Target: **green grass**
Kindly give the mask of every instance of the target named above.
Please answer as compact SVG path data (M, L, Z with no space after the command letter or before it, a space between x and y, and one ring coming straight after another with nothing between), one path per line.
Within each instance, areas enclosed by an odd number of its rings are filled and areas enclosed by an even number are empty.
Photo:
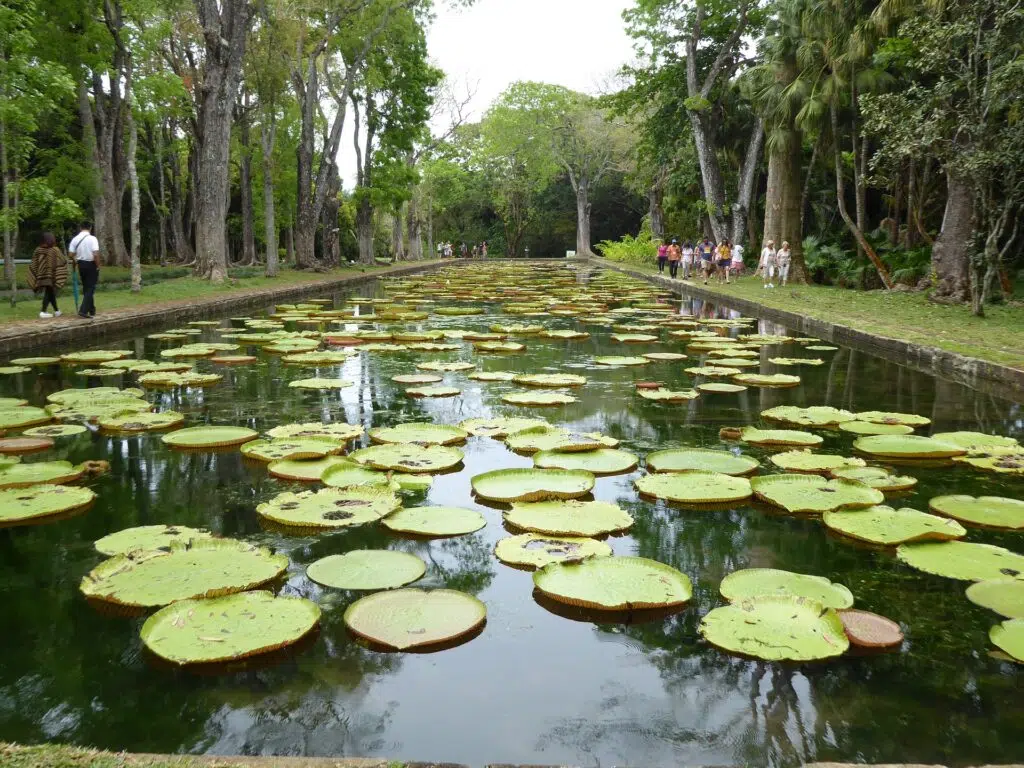
M747 276L729 285L708 284L707 288L721 295L726 304L729 297L739 297L773 308L795 312L813 318L851 327L864 332L942 349L1016 368L1024 368L1024 306L1011 304L986 306L986 318L974 317L966 305L944 305L930 302L924 294L915 292L857 291L834 287L798 285L764 290L761 279ZM627 268L653 274L657 271L655 266L620 265Z

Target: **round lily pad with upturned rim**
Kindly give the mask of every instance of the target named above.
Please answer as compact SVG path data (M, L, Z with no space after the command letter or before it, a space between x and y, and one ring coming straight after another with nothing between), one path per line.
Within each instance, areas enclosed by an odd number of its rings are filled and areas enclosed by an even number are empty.
M243 365L257 361L257 356L247 355L222 355L210 358L211 363L222 365Z
M13 375L30 372L31 368L27 366L12 365L7 366L0 366L0 375Z
M558 392L525 392L521 393L512 393L502 396L502 401L510 405L527 406L553 406L569 404L578 402L577 398L571 395Z
M245 443L241 446L240 451L247 459L268 463L277 461L292 460L313 460L340 453L344 447L343 443L328 438L312 437L302 438L282 438L266 440L256 440Z
M462 391L456 387L440 386L426 386L422 387L414 387L406 389L406 393L409 397L420 398L441 398L454 397L460 395Z
M399 651L429 650L431 646L441 646L471 635L486 623L487 607L476 598L463 592L443 589L430 591L410 588L389 591L378 592L362 598L349 606L344 615L344 623L353 634L387 649Z
M408 385L424 385L442 382L444 377L436 374L405 374L392 377L392 381L396 383Z
M328 423L310 422L281 425L268 430L267 435L272 439L319 438L344 443L362 436L363 430L362 426L338 422Z
M742 372L740 369L731 367L711 365L698 366L685 369L686 372L694 376L713 377L719 377L723 378L733 376Z
M991 628L989 634L990 640L1001 650L1019 662L1024 662L1024 619L1011 619Z
M553 600L578 607L600 610L636 610L672 608L686 604L692 597L693 589L689 577L672 567L653 560L637 557L600 557L577 563L553 563L538 570L534 575L534 584L538 590Z
M271 462L267 467L270 475L280 479L304 482L319 482L326 473L335 467L342 466L360 469L356 464L341 456L328 456L322 459L301 461L287 460Z
M590 337L590 333L570 330L546 330L539 333L540 337L549 339L572 340L584 340Z
M465 535L476 532L486 526L486 520L479 512L459 507L433 506L402 508L383 520L383 525L390 530L401 533L431 537L452 537Z
M114 361L125 357L130 353L123 351L114 351L94 350L90 351L73 352L61 355L61 361L67 363L100 363Z
M426 565L420 558L408 553L386 550L354 550L342 554L325 557L310 564L306 572L309 578L320 585L337 589L374 591L394 589L405 586L422 578L426 571Z
M756 498L782 508L792 513L813 513L844 509L864 508L882 504L885 496L880 491L855 481L834 479L830 480L807 474L781 474L754 478L750 481Z
M16 397L0 397L0 410L4 410L28 405L28 401L24 399Z
M26 436L36 437L57 438L76 436L88 432L88 428L83 425L77 424L52 424L48 425L40 426L24 430L22 434Z
M316 604L304 598L281 596L265 591L254 591L208 599L184 600L165 607L146 620L140 634L143 644L153 653L168 662L180 665L213 663L233 661L277 650L296 643L312 631L319 624L320 610Z
M252 544L231 539L210 539L170 545L166 548L117 555L101 563L82 579L80 589L86 597L119 605L138 608L158 607L181 600L217 596L246 591L276 578L287 570L288 558Z
M94 502L96 495L91 489L44 483L22 488L13 487L0 490L0 527L14 526L43 521L47 518L69 514L85 508Z
M916 543L900 545L897 550L897 558L908 565L924 572L947 578L969 581L983 581L1009 577L1024 580L1024 556L998 546L971 542L949 541Z
M933 498L929 501L929 508L935 512L971 524L987 527L1014 530L1024 530L1024 501L1010 498L989 496L975 497L967 495L946 495Z
M458 427L473 435L497 438L503 437L520 431L537 427L548 427L548 423L543 419L536 418L495 416L490 418L472 418L459 423Z
M870 411L856 413L856 420L885 424L900 424L910 426L926 426L932 422L929 418L915 414L896 412Z
M799 407L788 405L782 405L761 412L761 416L767 420L800 426L822 427L833 426L852 421L856 418L855 414L849 411L828 406Z
M634 523L633 517L613 503L596 501L561 500L530 502L513 502L511 510L504 512L504 520L512 526L525 531L547 535L589 537L618 533L629 529Z
M22 455L46 451L54 446L54 441L47 437L18 436L16 437L0 437L0 455Z
M594 363L598 365L609 366L640 366L652 363L653 361L643 357L615 356L600 356L593 359Z
M501 539L494 548L495 555L500 562L519 568L534 569L541 568L555 562L578 562L593 557L605 557L613 555L611 547L604 542L590 538L549 536L536 533L526 533Z
M289 387L294 388L321 390L335 390L347 388L355 386L354 382L338 378L310 378L306 379L296 380L289 383Z
M709 394L732 394L742 392L748 389L746 386L721 382L706 382L697 385L696 388L699 392Z
M712 645L727 651L768 661L809 661L826 659L841 655L849 648L849 640L837 612L816 601L801 597L783 596L766 596L713 609L700 622L699 633Z
M855 420L854 421L844 422L837 426L842 431L854 434L867 436L874 435L908 435L913 433L913 428L909 426L901 424L884 424Z
M904 635L898 623L878 614L856 609L847 609L838 611L839 616L846 634L852 645L863 648L876 649L895 648L902 644Z
M918 483L915 477L895 475L885 468L868 466L865 467L842 467L830 471L829 476L840 479L853 480L885 492L897 492L911 489Z
M740 428L724 428L719 434L725 439L737 439L748 444L762 446L781 446L814 447L819 445L825 440L820 436L807 432L795 430L763 429L752 427L744 427Z
M539 468L554 469L582 469L599 476L620 474L630 472L638 466L639 458L633 454L623 450L608 448L601 448L591 451L578 451L566 452L554 450L537 452L533 455L534 465Z
M460 464L464 458L464 454L459 448L437 445L422 445L407 443L383 443L360 449L349 454L348 458L360 464L381 470L390 470L414 474L442 472Z
M835 583L824 577L768 568L752 568L735 571L725 576L720 585L720 594L730 602L736 602L770 596L776 597L780 596L797 597L813 600L828 608L843 609L853 607L854 597L848 588L841 584Z
M887 458L922 459L937 459L950 458L966 454L966 449L951 443L946 443L932 438L915 435L874 435L859 438L853 442L854 449L870 456L879 456Z
M60 362L60 357L45 356L29 357L12 359L9 365L22 367L29 366L42 366L55 364Z
M245 427L225 426L197 426L182 429L163 435L162 440L165 444L174 448L196 450L235 446L248 442L258 437L258 433L254 430Z
M674 362L687 359L686 355L680 353L666 352L654 352L642 354L642 357L657 362Z
M428 423L406 423L391 427L380 427L369 430L369 436L374 442L383 443L415 443L425 445L451 445L465 442L469 435L467 431L459 427Z
M960 524L947 518L932 515L909 508L896 509L882 505L862 509L824 512L823 521L828 528L848 537L871 543L889 546L921 541L945 541L963 538L967 532Z
M747 385L758 387L771 388L785 388L798 386L801 382L800 376L781 374L765 374L741 373L732 377L733 381Z
M508 435L505 439L506 446L513 451L530 454L539 451L558 451L564 453L582 451L591 451L603 448L616 448L619 444L619 440L596 433L579 434L565 428L552 426L545 424L520 430Z
M44 409L31 406L21 406L12 408L0 409L0 430L28 427L49 422L53 419L50 413Z
M665 388L660 388L649 390L638 390L637 394L643 399L658 402L676 403L689 401L697 398L700 394L695 390L672 390Z
M258 505L256 510L259 515L279 525L310 529L341 529L378 521L401 507L401 501L389 488L367 487L334 488L329 487L318 491L288 492L280 494L269 501Z
M742 454L737 455L727 451L698 448L680 448L652 452L646 458L646 464L649 471L658 473L667 472L682 472L692 470L706 470L734 476L747 475L757 470L759 463L756 459Z
M75 481L82 477L85 472L83 465L73 465L67 461L47 461L45 462L19 463L0 466L0 488L21 488L41 484L61 485Z
M987 608L1006 618L1020 619L1024 617L1024 580L1009 578L999 578L974 583L966 589L966 596L971 602L982 607Z
M525 345L517 342L485 341L479 341L473 343L474 350L484 353L512 353L521 352L527 349Z
M953 458L955 462L966 464L980 470L993 472L1001 474L1024 475L1024 449L1017 453L1005 453L1003 449L993 449L991 453L962 456Z
M139 432L172 429L180 426L185 420L185 415L174 411L165 411L160 413L150 412L132 412L118 413L107 416L101 416L99 420L99 426L106 430L122 432Z
M1009 449L1024 452L1024 448L1015 438L970 431L957 431L953 432L934 433L931 437L940 441L960 446L970 453L977 452L987 452L993 449Z
M168 546L173 543L177 544L186 543L194 540L213 538L213 534L206 530L192 528L185 526L161 525L151 525L128 528L105 536L95 542L94 546L99 553L109 557L137 550L153 550Z
M429 361L430 362L419 363L415 365L416 369L440 372L455 372L471 370L475 368L477 364L465 362L451 362Z
M647 475L636 480L635 484L639 492L644 495L684 504L715 504L742 501L749 498L752 494L750 481L745 478L704 470L689 470L685 471Z
M538 501L549 499L575 499L590 493L595 483L595 477L592 473L580 470L551 470L535 469L507 469L490 471L473 477L471 483L474 492L482 499L499 502Z
M772 455L769 460L773 465L787 472L826 474L841 468L854 468L867 466L863 459L827 454L816 454L806 450L792 450Z
M517 374L511 372L499 371L485 372L481 371L467 374L467 378L471 380L487 382L512 382L516 378Z
M521 374L514 377L514 383L525 386L552 388L564 388L579 387L587 384L587 379L583 376L568 374Z

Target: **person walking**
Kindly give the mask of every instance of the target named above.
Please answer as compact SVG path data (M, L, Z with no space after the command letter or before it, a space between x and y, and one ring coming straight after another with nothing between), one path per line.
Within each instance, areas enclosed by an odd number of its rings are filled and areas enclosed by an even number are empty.
M684 244L681 250L681 263L683 274L683 280L687 282L694 267L694 246L687 240Z
M460 257L464 259L468 258L469 250L467 244L463 241L460 247Z
M742 244L738 243L733 245L732 252L732 256L731 269L734 276L738 277L742 274L744 266L744 248Z
M488 245L487 241L483 241L481 245L481 249L480 253L482 259L486 259L488 256Z
M773 240L768 240L762 250L757 271L761 273L764 288L774 288L772 281L774 279L776 264L776 251Z
M730 283L730 270L732 255L732 249L730 241L727 239L721 242L717 248L716 255L716 277L719 284L723 283L723 277L726 284Z
M87 319L94 317L96 313L94 294L99 278L99 270L101 266L101 257L99 245L97 238L91 234L91 222L82 222L80 229L80 233L73 239L68 248L69 255L74 261L82 283L83 291L83 298L78 313L80 318Z
M791 251L788 241L783 241L781 248L776 252L776 270L780 285L783 286L787 285L791 262Z
M704 279L704 285L708 285L708 279L714 270L714 246L706 236L698 247Z
M667 259L669 247L663 242L657 246L657 264L659 273L664 273L665 266Z
M673 239L667 251L667 257L671 278L676 279L678 275L679 264L681 259L681 250L677 240Z
M58 247L53 233L46 232L41 236L40 244L35 250L28 271L28 285L34 292L43 294L40 318L60 317L62 314L57 305L56 292L66 284L68 273L68 263L64 255ZM46 311L52 305L53 313Z

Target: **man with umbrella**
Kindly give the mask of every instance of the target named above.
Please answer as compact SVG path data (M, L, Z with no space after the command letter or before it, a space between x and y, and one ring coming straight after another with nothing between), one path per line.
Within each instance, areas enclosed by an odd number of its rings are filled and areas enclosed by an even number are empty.
M83 291L83 299L78 311L79 318L89 319L95 316L96 312L94 300L95 289L98 282L101 259L99 244L97 238L91 234L91 222L83 222L80 227L81 231L70 243L68 249L69 255L74 261L77 272L81 279Z

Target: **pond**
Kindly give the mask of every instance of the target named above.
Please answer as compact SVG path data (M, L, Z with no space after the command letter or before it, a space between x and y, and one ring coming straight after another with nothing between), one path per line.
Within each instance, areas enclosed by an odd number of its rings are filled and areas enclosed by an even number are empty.
M961 765L1012 761L1024 755L1024 667L994 653L987 632L1002 619L964 598L965 582L928 575L897 561L893 550L864 546L828 532L819 516L798 516L748 501L713 510L687 509L640 497L633 484L644 470L598 478L592 496L618 505L636 520L629 533L607 539L616 556L636 555L673 566L693 580L693 598L684 609L633 624L590 617L534 595L532 574L501 564L492 549L505 535L501 505L481 503L472 494L470 478L493 469L532 466L532 460L490 437L470 437L461 470L438 474L426 495L405 494L405 503L457 506L479 511L488 525L472 535L430 540L397 537L378 522L320 536L289 536L260 525L256 506L296 487L233 451L180 453L165 447L158 432L126 437L93 430L23 460L107 460L111 471L87 482L99 499L86 514L42 525L0 529L0 590L4 615L0 644L0 739L25 743L52 741L139 752L379 757L467 763L792 766L813 760L928 762ZM655 450L686 446L740 450L761 462L761 474L773 473L769 450L721 440L724 426L764 425L760 412L779 405L910 412L931 419L917 434L969 430L1019 438L1024 431L1021 407L847 348L809 351L800 342L762 347L746 371L800 375L800 386L703 395L681 404L641 399L635 382L650 379L678 391L703 380L685 372L702 354L659 327L657 341L627 344L613 340L610 324L656 325L679 313L707 320L738 320L738 313L690 298L664 311L611 312L632 304L671 300L646 284L590 266L458 265L437 273L387 281L329 297L332 306L373 313L372 299L432 294L422 308L481 307L485 314L331 327L334 334L366 330L455 329L485 331L495 324L533 324L588 333L588 339L512 337L527 347L520 353L484 354L465 342L451 352L358 352L340 363L317 368L294 366L254 345L251 364L222 367L200 358L195 369L224 376L215 387L146 393L157 409L185 413L187 425L245 425L262 434L277 425L323 420L373 427L429 421L445 425L498 414L540 417L580 432L601 432L641 458ZM80 579L102 561L92 542L124 527L164 523L194 526L268 547L289 558L282 594L305 596L323 610L319 634L273 661L205 675L155 664L138 638L144 617L114 617L94 609L78 591ZM860 607L898 620L906 636L902 648L885 654L847 655L818 663L764 662L732 655L708 644L697 631L703 616L723 603L718 584L730 572L756 566L819 575L848 586ZM418 555L428 568L416 587L457 589L481 599L489 612L484 630L461 645L433 653L385 653L354 641L343 621L344 611L363 594L325 588L306 578L306 567L320 558L359 549L394 549ZM447 372L443 382L462 390L456 397L413 399L392 379L429 359L472 361L479 371L581 374L587 385L569 391L577 402L547 408L506 405L502 396L525 388ZM919 483L887 504L927 511L929 499L946 493L1020 497L1024 479L947 463L899 467ZM133 385L134 376L89 379L70 366L51 365L0 378L0 394L43 405L48 394L69 387ZM113 338L96 348L126 349L147 360L185 342L214 341L237 328L229 318L183 339ZM690 359L631 367L595 365L595 357L683 351ZM1024 552L1021 534L969 527L968 539ZM852 455L853 434L834 430L809 430L825 437L818 453ZM314 376L347 378L354 386L330 392L290 388L289 382ZM715 333L785 334L786 329L759 321ZM537 303L555 306L555 314L509 315L501 307ZM823 365L776 366L769 357L821 357Z

